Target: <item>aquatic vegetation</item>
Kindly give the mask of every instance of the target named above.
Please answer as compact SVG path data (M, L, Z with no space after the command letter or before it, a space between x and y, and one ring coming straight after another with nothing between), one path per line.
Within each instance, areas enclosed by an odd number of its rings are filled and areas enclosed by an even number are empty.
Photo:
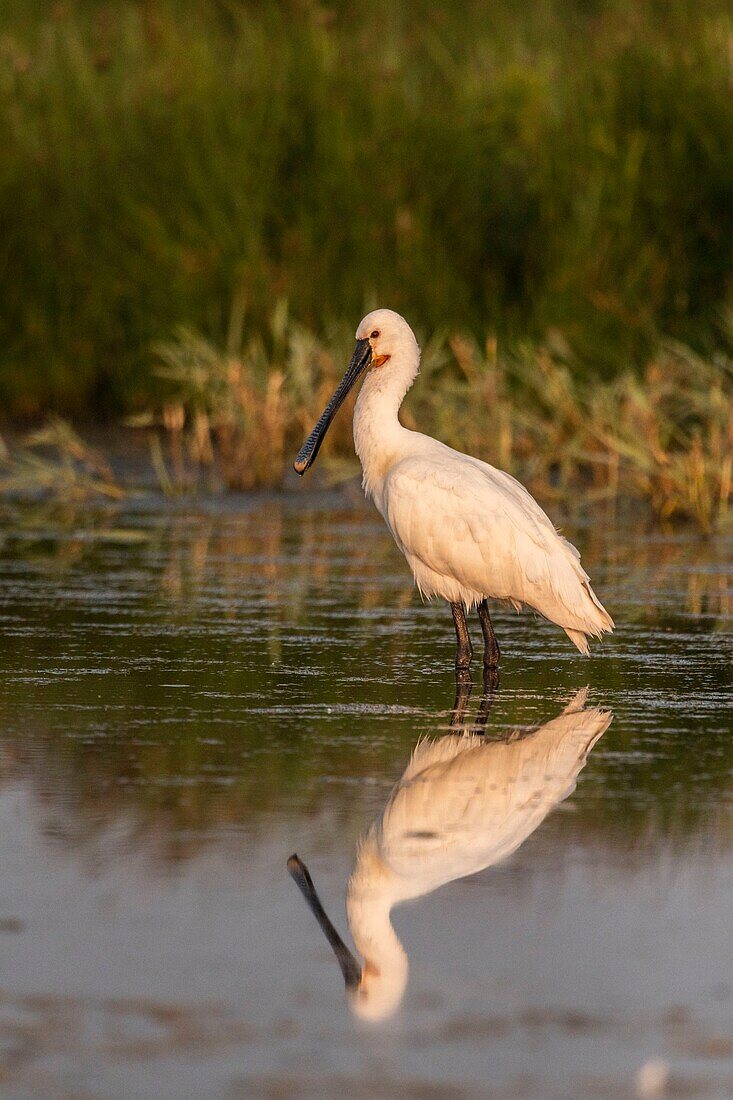
M428 375L417 391L416 423L437 422L439 435L453 446L473 452L523 478L543 500L637 500L647 502L659 519L690 519L706 532L727 522L733 489L733 361L726 358L704 359L674 342L661 343L639 373L628 370L609 382L584 381L573 368L572 354L560 337L543 346L526 346L517 353L501 356L492 340L483 348L462 338L450 340L447 348L431 348L422 371ZM440 381L447 370L451 376L445 401Z
M608 381L584 380L574 366L573 353L558 334L546 343L500 352L493 337L482 345L466 336L436 337L424 348L420 378L404 406L403 422L519 476L544 503L645 502L657 518L689 520L707 532L728 522L733 492L733 361L725 357L703 358L677 342L662 342L639 374L631 369ZM332 346L324 346L306 329L290 320L282 304L271 321L269 336L242 339L240 352L219 350L199 334L186 329L155 349L168 394L152 418L164 428L168 457L161 480L170 487L189 488L196 483L196 470L231 490L280 485L294 455L342 373L351 342L346 330L335 331ZM357 474L348 411L337 416L322 450L327 479L336 480Z
M165 383L166 394L157 408L130 421L139 427L161 427L167 441L166 459L160 448L154 448L154 461L162 488L170 493L194 489L202 482L236 491L281 484L295 439L309 428L339 377L349 339L339 338L336 346L344 348L341 356L317 342L314 334L289 320L286 302L278 304L266 332L245 339L239 351L231 339L229 349L220 349L192 329L180 328L170 340L153 345L157 376ZM342 456L349 453L351 435L348 421L333 426ZM241 320L229 327L241 336Z
M44 426L26 435L20 447L11 452L0 438L0 495L5 496L56 501L66 505L84 502L95 496L115 500L123 499L127 494L116 480L104 456L84 442L69 424L60 418L52 417Z
M630 370L607 382L584 382L573 372L569 349L558 337L544 346L523 345L512 353L499 354L494 338L481 345L463 335L429 340L423 354L420 379L411 392L402 413L405 425L434 435L519 477L542 502L571 512L578 506L598 504L615 509L633 502L645 503L657 519L689 521L706 533L730 524L733 495L733 361L722 356L706 360L676 342L663 343L639 376ZM199 491L238 491L282 486L296 452L341 375L352 340L346 328L336 329L328 346L290 319L283 303L273 315L267 332L241 340L241 351L222 350L191 329L180 329L170 340L154 346L157 368L167 392L159 402L130 422L151 430L151 460L162 489L170 495ZM102 452L86 443L65 420L53 418L10 450L0 437L0 496L79 505L94 499L118 500L126 495ZM342 483L358 475L347 408L335 419L322 451L320 483Z

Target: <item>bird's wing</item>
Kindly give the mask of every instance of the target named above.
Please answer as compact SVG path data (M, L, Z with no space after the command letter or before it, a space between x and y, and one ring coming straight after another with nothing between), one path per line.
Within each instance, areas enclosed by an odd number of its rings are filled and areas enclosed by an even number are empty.
M562 714L518 740L494 741L471 737L463 751L454 751L454 735L432 743L420 754L424 768L415 774L412 761L390 798L379 824L379 847L385 863L401 877L422 879L426 889L493 864L511 854L538 826L552 808L571 794L589 752L611 722L611 713L600 708L578 709L572 704Z
M591 590L576 549L560 535L542 509L522 485L510 475L437 443L427 452L400 460L388 474L384 490L384 516L401 550L434 572L455 578L466 588L520 605L526 603L564 627L598 633L598 610L602 610Z

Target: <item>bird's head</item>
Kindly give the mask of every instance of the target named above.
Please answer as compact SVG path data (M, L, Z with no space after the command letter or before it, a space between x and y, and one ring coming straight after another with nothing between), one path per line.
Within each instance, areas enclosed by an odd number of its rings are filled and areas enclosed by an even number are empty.
M388 923L388 905L375 921L374 909L369 912L366 924L359 928L357 945L364 954L364 964L360 962L347 946L325 913L308 870L295 853L288 861L288 870L301 891L333 951L343 975L349 1008L360 1019L375 1022L383 1020L394 1014L402 1000L408 979L408 958ZM350 918L362 921L360 916L354 912L353 897L347 903ZM364 899L360 899L360 908L364 903Z
M364 341L368 342L370 354L369 368L374 369L381 369L388 365L393 356L407 346L416 347L415 337L410 326L400 314L385 308L381 308L371 312L364 317L357 328L356 335L357 346Z
M362 969L361 979L357 987L349 992L348 1002L351 1012L360 1019L376 1024L394 1015L403 1000L408 978L407 957L403 954L396 965L378 966L366 960Z
M363 376L371 371L384 371L407 351L411 353L416 363L419 352L417 342L411 328L404 318L394 311L382 308L371 312L364 317L357 328L355 348L343 378L295 459L294 468L301 476L313 464L333 418L350 391Z

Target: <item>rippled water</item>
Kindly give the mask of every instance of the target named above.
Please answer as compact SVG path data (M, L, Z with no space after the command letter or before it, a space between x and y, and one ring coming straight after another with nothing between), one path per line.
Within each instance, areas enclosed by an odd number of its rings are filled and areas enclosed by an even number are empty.
M26 514L2 525L0 710L0 1092L4 1097L121 1097L622 1097L647 1094L651 1079L669 1072L668 1094L713 1097L733 1095L733 541L650 534L604 520L566 531L576 542L618 629L589 662L575 653L559 629L502 611L494 617L503 652L502 679L478 754L469 760L455 745L452 623L444 605L421 603L381 522L363 503L298 495L188 513L150 507L99 517L92 527ZM343 898L355 861L368 888L353 934L377 917L378 855L388 848L413 899L395 907L391 919L410 968L387 1021L364 1023L324 938L285 866L293 850L307 863L329 916L350 944ZM357 856L357 841L385 809L421 738L413 778ZM373 961L372 994L395 984L395 955ZM587 685L585 729L562 709ZM479 682L457 732L473 724L481 703ZM450 767L425 755L439 738Z

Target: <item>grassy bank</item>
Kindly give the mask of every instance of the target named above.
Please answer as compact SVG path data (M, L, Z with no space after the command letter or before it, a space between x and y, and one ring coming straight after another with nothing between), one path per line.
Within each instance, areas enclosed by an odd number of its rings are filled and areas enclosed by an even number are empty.
M424 350L420 376L401 415L406 426L423 430L517 475L556 516L573 515L577 508L598 502L613 509L634 502L644 505L657 520L685 520L707 533L728 526L733 513L733 360L704 360L680 343L661 345L640 372L626 372L607 382L587 382L578 376L570 349L560 341L525 347L514 355L499 354L494 340L479 343L457 336L432 340ZM157 347L158 370L167 391L166 400L133 420L149 434L151 468L165 494L281 488L290 476L292 459L340 378L351 341L345 331L323 346L312 333L291 321L284 308L276 312L266 341L259 336L246 340L241 351L220 349L189 329ZM115 499L124 495L102 453L86 445L64 422L55 421L28 436L25 446L0 456L0 493L80 504L94 496ZM351 437L350 407L336 417L308 486L333 483L359 475Z
M420 375L403 409L403 422L517 475L542 501L562 503L571 510L577 502L634 500L646 502L658 518L691 520L705 532L727 524L733 496L733 359L703 359L684 345L670 342L659 346L640 372L627 371L606 382L584 379L569 346L558 337L542 345L526 344L511 355L499 353L493 338L481 344L462 336L433 338L424 349ZM243 351L219 350L199 335L186 330L157 348L159 372L169 390L157 421L167 436L167 456L158 455L162 483L172 492L214 482L235 490L280 485L294 455L341 377L351 342L346 331L325 346L281 309L273 318L267 342L258 337L244 343ZM339 414L329 432L319 465L332 480L356 472L349 408Z
M562 331L573 385L579 395L594 377L631 388L631 370L646 370L664 333L709 356L720 341L719 321L729 293L733 240L733 106L730 59L733 18L725 0L668 4L567 0L529 6L512 0L435 5L423 0L314 3L159 0L48 3L18 0L0 13L0 273L0 400L5 416L36 415L50 408L76 415L137 409L149 401L153 364L149 346L185 324L225 347L233 299L240 303L247 329L265 333L274 302L287 296L293 316L324 341L342 323L352 330L367 305L386 304L403 311L427 334L437 331L494 332L513 347L545 344L548 331ZM294 399L253 366L252 386L275 404ZM299 427L317 401L298 389ZM471 385L492 387L491 372Z

